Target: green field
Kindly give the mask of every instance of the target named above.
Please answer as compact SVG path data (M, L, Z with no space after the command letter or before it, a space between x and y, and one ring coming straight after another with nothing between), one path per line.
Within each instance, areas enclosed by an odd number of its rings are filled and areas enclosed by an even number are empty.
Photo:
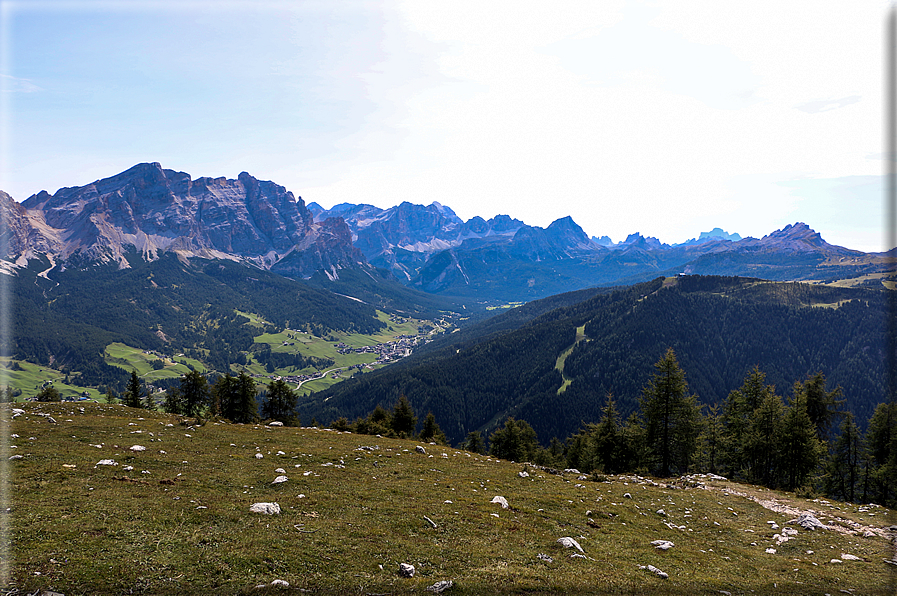
M17 438L5 452L23 456L8 463L12 513L7 529L12 547L8 590L20 595L52 590L69 596L115 594L245 594L309 592L313 594L421 594L438 581L454 581L447 594L756 594L894 594L889 534L894 512L882 508L802 497L701 476L665 480L632 476L581 478L573 472L555 475L537 468L434 445L423 445L427 453L416 452L417 442L314 429L214 423L197 426L177 417L114 404L26 404L25 413L10 421L10 406L0 406L0 416ZM788 520L810 509L828 528L808 532ZM276 501L282 510L278 516L250 513L251 504ZM584 552L565 549L557 542L560 537L574 537ZM399 563L410 563L417 569L413 579L398 576ZM255 588L276 579L290 582L289 590ZM774 537L786 527L797 529L792 539L779 545ZM650 542L663 539L675 543L669 551L657 550ZM761 506L761 501L793 510L779 513ZM490 502L497 495L507 498L509 510ZM666 580L642 567L652 565L669 575ZM147 447L142 453L128 450L135 443ZM271 482L281 473L289 478L281 484ZM96 465L102 459L113 459L116 465Z
M191 365L200 372L205 373L206 369L200 361L180 355L162 355L149 352L117 342L105 347L104 358L107 364L121 368L129 372L135 369L141 378L148 382L158 379L171 378L176 378L188 373L190 369L187 364ZM163 361L164 368L157 370L153 370L153 361Z
M4 368L3 375L5 379L4 383L12 388L21 390L22 394L16 397L16 401L22 401L36 396L44 384L49 383L58 391L63 399L80 398L86 391L91 399L104 399L103 395L98 390L77 385L78 375L72 375L68 383L64 383L65 375L54 369L26 362L6 359L0 359L0 363ZM20 370L11 370L17 366Z

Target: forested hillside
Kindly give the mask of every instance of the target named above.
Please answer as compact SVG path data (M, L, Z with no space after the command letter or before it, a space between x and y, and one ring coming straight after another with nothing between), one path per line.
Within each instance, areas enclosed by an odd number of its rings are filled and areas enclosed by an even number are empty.
M38 274L50 265L33 260L31 268L19 270L12 284L13 357L82 373L83 384L120 384L126 375L122 370L103 363L104 347L113 342L169 351L190 351L213 368L226 371L241 350L250 350L256 330L244 325L248 321L235 311L256 313L278 328L293 326L322 336L332 329L369 333L384 327L373 306L273 274L229 261L194 260L185 265L174 253L166 253L153 263L134 258L131 269L119 270L112 265L54 270L45 278Z
M868 420L877 404L886 400L884 360L886 303L884 291L835 288L808 284L771 282L741 278L679 276L640 284L608 294L598 294L576 304L552 310L516 328L478 342L472 338L442 347L395 367L347 381L300 404L301 417L330 421L340 416L361 417L379 404L389 407L404 393L420 413L432 411L451 442L458 443L471 431L491 432L510 415L530 422L543 442L553 437L565 438L587 423L599 420L607 393L613 394L623 418L634 410L656 362L669 347L675 350L690 386L703 404L720 403L757 366L780 393L787 394L794 383L822 371L831 387L842 386L846 405L861 423ZM558 358L572 346L561 367ZM574 347L579 327L585 335Z

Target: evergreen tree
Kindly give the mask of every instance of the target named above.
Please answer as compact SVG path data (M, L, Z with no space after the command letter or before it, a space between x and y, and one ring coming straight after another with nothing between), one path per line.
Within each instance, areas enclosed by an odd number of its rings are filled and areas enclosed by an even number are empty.
M148 385L144 385L145 392L142 398L142 407L148 410L152 411L156 410L156 404L154 400L153 395L152 388Z
M852 413L846 412L840 427L840 433L834 444L826 467L825 488L827 494L838 495L850 502L855 502L856 490L860 482L865 451L861 435L853 419Z
M781 397L768 390L750 418L749 426L743 440L743 459L747 476L751 481L770 487L776 486L780 472L784 408Z
M193 370L181 377L180 382L180 391L183 397L184 409L184 413L188 416L197 416L201 413L202 409L208 405L210 398L210 392L208 387L206 378L197 371Z
M648 457L647 438L644 424L638 412L632 412L621 429L620 452L619 458L621 471L629 471L642 470L647 464Z
M181 415L185 414L185 408L184 397L179 387L172 386L167 389L165 393L166 393L162 406L164 412L172 414Z
M684 473L688 470L696 448L696 441L699 431L699 413L694 394L689 396L684 372L679 366L673 350L669 348L663 358L654 365L657 371L644 389L641 401L641 410L645 418L647 443L653 464L660 476L669 476L675 471Z
M210 413L214 416L220 415L229 420L233 421L233 405L236 401L236 380L229 372L223 376L218 376L211 388L211 400Z
M283 379L278 379L269 383L267 391L267 400L263 403L262 412L264 418L277 420L291 426L299 424L299 420L296 415L295 410L297 403L297 397L295 393Z
M881 403L876 408L870 419L865 438L871 488L871 492L875 501L881 504L889 505L893 504L897 495L897 447L897 403Z
M798 392L793 397L783 420L782 428L781 459L784 483L787 490L792 490L803 485L810 475L819 466L824 450L824 444L818 439L817 432L818 428L814 423L807 410L806 395L802 392Z
M123 401L126 406L135 408L139 408L143 406L142 393L143 395L142 385L136 370L132 370L132 372L123 395Z
M830 428L835 418L839 414L838 407L843 404L843 400L838 400L842 395L842 390L840 386L830 392L826 390L826 379L822 372L817 372L802 383L795 383L795 393L803 392L807 413L816 429L818 439L824 442L828 440Z
M723 416L717 404L708 407L708 415L703 419L702 431L698 438L699 464L701 469L711 473L718 473L718 467L720 463L720 457L722 450L724 429Z
M462 446L463 449L469 452L480 454L484 454L485 448L482 436L479 431L470 431L468 434Z
M539 446L537 436L533 428L525 420L516 420L510 416L506 421L504 428L496 430L490 437L490 454L499 458L517 462L532 461Z
M392 428L399 437L410 437L414 432L416 426L417 420L408 398L403 393L394 407L392 418Z
M107 387L105 395L106 402L109 404L114 404L118 402L118 397L112 387Z
M723 408L723 419L724 425L721 444L721 462L732 475L745 475L749 466L747 455L748 436L754 414L764 400L774 393L774 387L765 384L765 374L756 365L753 370L745 377L742 387L729 393Z
M445 435L436 421L433 413L429 412L423 424L423 427L419 436L421 441L426 442L434 442L441 445L447 445L448 443Z
M608 393L606 397L606 405L603 411L601 420L592 432L594 449L594 463L606 473L611 474L617 473L623 469L620 454L620 431L619 417L612 394Z
M237 423L251 423L258 420L258 415L257 392L255 383L251 377L241 370L236 380L235 392L231 395L234 400L228 404L230 416L230 420Z
M364 434L382 435L385 436L396 435L393 431L390 415L383 407L378 404L372 412L368 416L362 428Z
M39 402L57 402L61 401L61 395L58 390L51 385L47 385L42 388L38 394L37 393L36 400Z

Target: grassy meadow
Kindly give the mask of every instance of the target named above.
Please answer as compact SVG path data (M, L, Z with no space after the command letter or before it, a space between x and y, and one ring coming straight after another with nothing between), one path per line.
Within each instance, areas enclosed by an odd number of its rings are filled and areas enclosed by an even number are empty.
M85 403L26 404L13 420L10 404L0 407L0 414L13 435L2 453L12 499L4 524L11 540L11 588L27 594L46 588L65 594L228 594L285 593L340 594L425 594L427 587L445 579L455 583L445 594L857 594L894 594L893 567L882 560L894 556L886 529L895 519L885 508L799 498L790 494L700 477L668 481L628 476L582 479L575 473L556 475L531 467L523 478L524 465L434 445L423 445L427 454L416 452L419 442L314 429L209 422L198 427L174 416L116 405ZM787 522L795 516L763 508L757 499L814 512L830 529L809 531ZM769 521L799 530L791 540L777 545ZM252 514L248 508L255 502L278 502L280 515ZM582 546L583 558L557 544L560 537L572 537ZM413 579L397 575L400 562L416 566ZM652 540L671 540L676 546L664 552L651 546ZM290 588L258 587L277 579L289 582ZM489 502L498 494L508 499L509 510ZM649 564L667 573L667 580L641 567ZM117 465L96 465L107 458ZM288 481L272 484L282 474Z

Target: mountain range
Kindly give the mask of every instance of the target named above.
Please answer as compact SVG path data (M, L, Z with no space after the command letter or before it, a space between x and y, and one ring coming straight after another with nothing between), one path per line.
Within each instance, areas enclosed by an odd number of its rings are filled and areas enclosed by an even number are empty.
M308 205L282 186L242 173L236 179L200 177L194 180L189 174L166 169L157 163L142 163L116 175L83 186L63 188L51 195L44 190L19 203L0 190L0 212L6 225L2 235L2 268L9 273L36 258L47 258L51 268L110 263L122 269L131 266L129 258L151 261L168 251L182 258L227 259L297 279L318 277L334 291L352 295L359 275L341 276L340 271L357 271L369 280L384 279L375 269L384 269L409 288L470 302L525 301L586 287L630 284L677 273L754 276L767 279L830 281L886 271L884 256L831 245L805 223L795 223L759 239L745 238L716 229L684 243L672 246L634 232L621 243L589 236L568 215L541 229L505 215L463 221L449 207L436 203L421 205L405 202L385 210L368 204L341 204L325 210L314 202Z

